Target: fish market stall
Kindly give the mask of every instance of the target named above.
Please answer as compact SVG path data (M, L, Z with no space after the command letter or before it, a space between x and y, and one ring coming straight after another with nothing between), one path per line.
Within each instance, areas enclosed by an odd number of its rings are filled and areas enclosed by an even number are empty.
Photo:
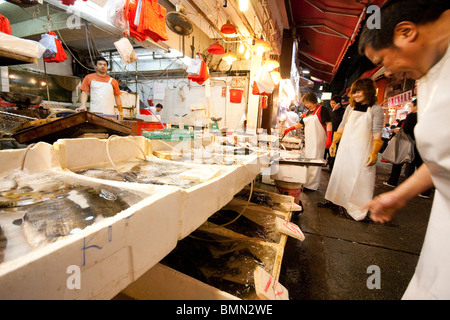
M147 186L116 184L110 181L100 182L61 170L56 165L59 160L51 145L40 143L28 150L0 151L1 162L9 165L2 168L0 222L1 228L0 297L4 299L109 299L160 260L176 246L178 233L178 218L181 208L180 189L168 186ZM150 249L149 243L159 243Z
M168 147L168 143L161 144L154 140L151 141L142 137L115 137L107 140L93 139L61 139L55 145L59 151L62 167L78 174L104 180L120 180L132 184L169 185L182 188L182 195L183 209L180 215L179 239L184 238L203 223L211 214L218 210L231 200L233 196L253 180L268 163L266 154L245 155L238 158L239 163L233 162L229 165L197 163L189 157L182 158L178 161L156 158L153 153L160 151L162 147Z
M62 118L47 119L47 121L39 125L27 128L15 133L13 136L19 143L33 143L41 141L44 142L52 143L61 138L75 138L84 134L95 133L93 134L103 133L109 135L128 135L132 132L130 128L113 120L88 112L78 112Z

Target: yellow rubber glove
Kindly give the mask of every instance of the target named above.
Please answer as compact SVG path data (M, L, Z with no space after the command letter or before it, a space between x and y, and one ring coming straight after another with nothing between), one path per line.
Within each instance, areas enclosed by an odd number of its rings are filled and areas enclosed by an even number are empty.
M119 113L119 120L123 120L124 118L123 113L123 109L122 105L117 105L117 106Z
M335 157L336 153L337 144L340 140L342 135L343 134L337 131L333 133L333 138L332 143L329 149L329 153L331 157Z
M372 151L368 157L366 161L366 166L371 166L377 163L378 156L378 152L379 152L383 144L383 141L380 139L374 139L373 142L373 147Z

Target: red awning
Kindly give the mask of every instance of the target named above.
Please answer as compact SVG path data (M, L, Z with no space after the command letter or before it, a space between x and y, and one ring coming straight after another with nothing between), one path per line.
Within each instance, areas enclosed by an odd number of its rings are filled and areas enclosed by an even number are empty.
M382 67L383 66L378 66L365 72L359 77L360 79L365 78L372 78ZM375 80L374 78L373 80Z
M353 42L361 27L361 23L365 17L365 5L354 0L295 0L291 1L292 15L297 27L297 33L300 39L299 48L297 52L300 66L309 70L311 75L327 82L331 82L335 75L344 56L348 48ZM386 0L379 0L372 4L380 5Z

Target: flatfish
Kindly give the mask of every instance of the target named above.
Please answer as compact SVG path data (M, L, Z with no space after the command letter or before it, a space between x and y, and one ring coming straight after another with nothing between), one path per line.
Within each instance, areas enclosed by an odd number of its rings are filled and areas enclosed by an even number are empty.
M3 183L0 192L0 218L3 217L2 221L8 221L9 217L18 217L11 223L22 228L23 236L30 245L34 247L54 241L61 237L69 235L83 229L101 219L113 216L143 199L142 195L129 192L116 187L102 185L86 184L54 174L17 174L4 178L15 183Z
M255 238L270 242L278 242L280 239L280 235L274 227L274 223L270 224L267 223L264 225L259 224L245 216L245 211L234 223L226 224L235 219L240 213L233 210L227 209L221 209L208 218L208 221L213 223L217 225L221 225L228 224L224 226L225 228L244 235L248 237Z
M272 199L268 194L261 192L253 191L251 197L250 202L266 206L272 209L276 209L278 206L278 204L274 203ZM246 189L244 189L235 195L236 199L237 198L245 200L249 200L248 199L250 195L250 191Z
M192 168L179 163L153 161L148 160L139 163L131 167L132 168L117 171L117 170L106 168L96 168L79 170L75 172L77 174L106 180L132 182L134 183L160 185L166 185L175 186L183 188L188 188L198 184L201 182L181 178L180 175ZM126 168L128 164L122 164L122 167Z
M129 204L122 199L117 190L109 190L99 187L92 187L81 185L66 186L64 194L45 202L41 202L33 205L28 208L23 218L22 227L26 240L33 246L38 246L48 242L52 242L60 238L77 232L92 224L102 218L110 217L128 208Z
M205 283L234 295L242 299L257 299L256 293L254 287L253 273L256 267L260 266L269 272L272 272L274 267L273 262L276 256L276 251L272 246L250 240L236 239L202 230L196 230L191 237L187 237L177 243L177 247L162 260L161 263L186 274Z

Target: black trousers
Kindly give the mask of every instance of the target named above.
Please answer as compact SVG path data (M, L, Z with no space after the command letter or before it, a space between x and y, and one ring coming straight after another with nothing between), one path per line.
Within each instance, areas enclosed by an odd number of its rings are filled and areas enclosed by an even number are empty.
M415 148L414 147L415 156L412 162L410 163L406 163L405 170L405 177L408 178L414 173L416 169L420 167L423 163L423 161L417 149ZM404 163L400 164L393 164L390 176L387 182L391 185L397 186ZM422 193L424 195L429 196L431 192L431 189L428 190Z

